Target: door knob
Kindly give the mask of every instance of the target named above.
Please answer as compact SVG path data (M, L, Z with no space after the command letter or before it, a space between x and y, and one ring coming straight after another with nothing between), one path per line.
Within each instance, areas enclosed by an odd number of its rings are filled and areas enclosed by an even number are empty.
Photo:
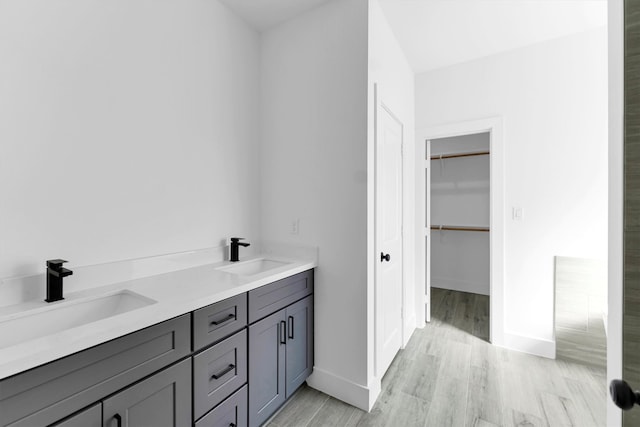
M624 410L629 410L633 408L634 404L640 404L640 392L633 390L625 381L616 379L611 381L609 389L612 400L618 407Z
M390 254L385 254L381 252L381 262L387 261L388 263L390 260L391 259Z

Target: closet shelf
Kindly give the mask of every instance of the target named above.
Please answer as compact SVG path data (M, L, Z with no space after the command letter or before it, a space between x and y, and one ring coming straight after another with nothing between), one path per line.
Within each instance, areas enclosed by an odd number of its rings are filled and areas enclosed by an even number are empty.
M491 153L488 151L483 151L481 152L471 152L461 153L451 154L433 155L431 156L431 160L436 160L452 158L466 157L477 156L485 155L489 155Z
M464 231L486 232L490 231L489 227L464 226L450 225L431 225L430 229L439 231L441 230Z

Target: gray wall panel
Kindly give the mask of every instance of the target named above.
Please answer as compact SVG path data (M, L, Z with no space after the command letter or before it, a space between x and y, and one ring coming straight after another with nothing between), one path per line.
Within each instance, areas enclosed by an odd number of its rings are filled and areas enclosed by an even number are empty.
M640 2L633 0L625 0L624 7L625 22L624 71L624 217L624 291L623 336L623 378L636 389L640 388L640 166ZM640 407L623 413L623 425L627 427L640 425Z

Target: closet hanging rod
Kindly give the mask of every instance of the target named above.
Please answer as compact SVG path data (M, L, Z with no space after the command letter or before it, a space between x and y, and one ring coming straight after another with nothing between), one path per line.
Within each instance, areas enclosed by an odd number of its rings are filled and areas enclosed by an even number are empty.
M464 231L489 232L490 231L489 227L464 226L442 225L431 225L430 229L439 231L441 230Z
M431 160L437 160L451 158L467 157L484 155L488 155L491 153L488 151L484 151L482 152L471 152L452 154L433 155L431 156Z

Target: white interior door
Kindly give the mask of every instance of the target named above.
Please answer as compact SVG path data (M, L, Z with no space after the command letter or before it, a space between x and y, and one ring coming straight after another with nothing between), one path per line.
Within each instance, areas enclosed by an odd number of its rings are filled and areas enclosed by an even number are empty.
M377 136L376 141L376 299L376 345L377 349L376 366L376 374L380 378L386 371L402 344L402 297L403 293L402 214L402 151L403 129L402 123L378 100L376 119Z
M425 226L424 230L425 248L425 320L430 323L431 317L431 230L431 196L431 145L431 141L427 140L426 143L424 164L425 178Z

